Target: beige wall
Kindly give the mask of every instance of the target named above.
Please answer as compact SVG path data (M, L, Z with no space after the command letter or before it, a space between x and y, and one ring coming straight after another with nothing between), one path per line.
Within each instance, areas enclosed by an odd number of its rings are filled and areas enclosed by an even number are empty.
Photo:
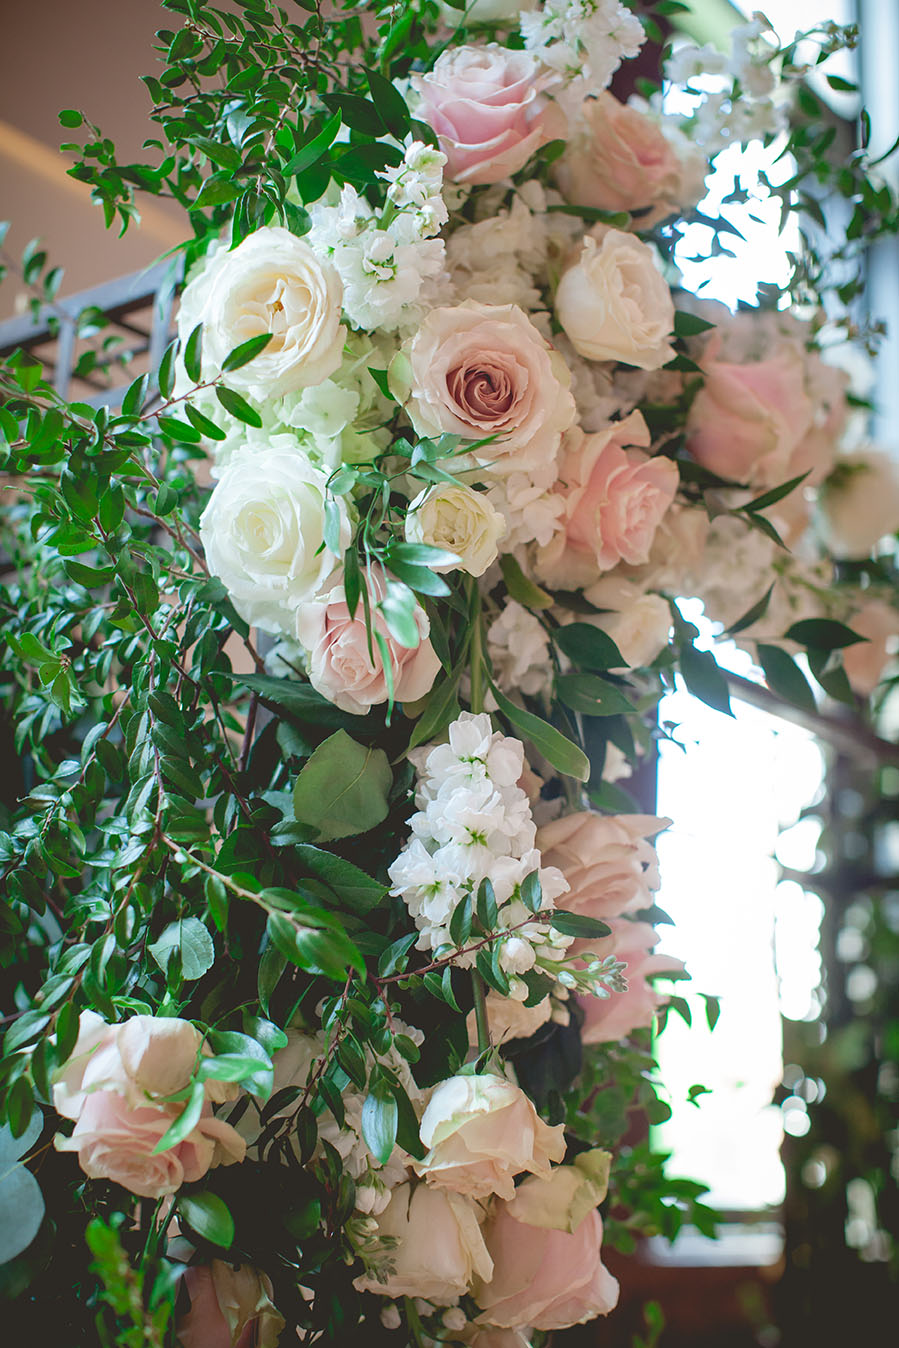
M109 136L125 159L142 159L141 142L157 130L149 119L150 99L138 76L152 72L157 59L151 47L157 27L178 27L177 16L167 14L155 0L0 0L0 219L12 220L5 250L17 258L30 238L40 234L53 262L66 268L61 293L68 294L141 268L184 236L184 222L179 208L148 198L141 204L143 223L119 241L116 230L106 231L101 209L91 203L89 189L65 174L72 157L61 156L57 149L63 139L79 140L80 132L67 132L57 124L57 111L65 106L79 108ZM23 286L12 274L0 287L0 319L21 308ZM147 151L148 162L156 162L153 151Z

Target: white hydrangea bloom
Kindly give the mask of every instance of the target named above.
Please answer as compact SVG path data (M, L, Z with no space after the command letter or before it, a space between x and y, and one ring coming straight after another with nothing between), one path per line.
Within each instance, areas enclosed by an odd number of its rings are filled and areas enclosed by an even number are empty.
M500 615L487 629L487 645L496 680L503 692L518 689L526 695L533 696L549 689L553 675L553 667L549 652L549 639L545 629L536 616L515 600L508 599Z
M570 939L552 930L546 921L537 920L520 899L520 887L528 875L537 871L542 886L542 909L550 912L556 899L567 890L567 883L558 869L542 866L540 853L534 846L536 831L527 794L518 784L524 770L522 742L493 731L489 715L464 713L449 727L449 743L417 749L410 755L418 772L416 813L410 821L411 837L388 870L393 893L402 897L420 933L416 948L441 952L454 947L449 928L455 908L469 896L474 900L482 880L491 879L499 912L495 931L508 934L499 938L499 964L518 975L542 961L556 964L570 944ZM465 968L475 962L475 951L469 951L456 961Z

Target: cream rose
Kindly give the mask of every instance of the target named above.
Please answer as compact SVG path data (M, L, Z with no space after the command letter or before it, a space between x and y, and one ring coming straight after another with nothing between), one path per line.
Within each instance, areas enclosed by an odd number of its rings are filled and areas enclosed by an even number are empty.
M474 576L481 576L497 557L499 541L506 532L505 520L485 495L462 484L436 484L419 494L409 505L405 527L406 541L427 544L454 552L460 562L431 567L433 571L444 572L459 568Z
M327 476L298 451L271 449L233 459L223 472L200 519L200 532L210 570L223 582L239 614L249 623L267 632L293 634L297 609L323 590L341 561L324 545L324 516ZM352 532L343 498L336 498L340 555L349 544Z
M393 1189L388 1207L377 1217L377 1235L384 1243L383 1263L375 1271L355 1279L356 1289L393 1297L421 1297L445 1305L468 1292L475 1278L490 1279L493 1264L485 1247L475 1205L457 1194L442 1192L428 1185L405 1183Z
M676 211L682 171L678 157L656 121L604 91L596 97L585 99L581 109L584 131L572 139L555 168L556 181L567 199L576 204L611 211L642 211L638 227L645 228Z
M429 1185L481 1198L494 1194L508 1198L514 1193L514 1177L525 1171L540 1175L549 1175L551 1161L561 1161L565 1148L562 1126L549 1127L537 1113L533 1104L519 1087L493 1074L460 1075L442 1082L435 1090L420 1122L421 1141L429 1150L423 1161L415 1163L416 1172L426 1177Z
M670 825L671 820L659 817L635 815L603 816L590 810L565 815L544 825L537 832L536 845L542 855L544 865L557 867L568 881L569 890L556 905L569 911L604 920L610 917L650 907L660 882L656 848L647 840Z
M372 705L387 701L388 690L381 650L374 640L370 656L362 599L351 618L342 583L300 606L296 618L296 637L308 654L308 672L311 683L322 695L342 709L356 715L364 715ZM419 639L414 649L405 647L391 634L376 606L385 593L385 582L379 576L367 579L373 631L383 636L390 662L396 702L414 702L430 691L441 664L428 638L430 623L423 609L416 604L414 620Z
M204 265L183 291L178 332L184 342L196 324L203 323L203 370L206 377L215 377L229 351L254 337L271 332L271 341L257 357L225 377L228 385L264 400L322 382L340 366L346 330L340 323L343 289L339 275L330 264L319 259L310 247L283 227L266 226L247 236L233 251L221 247Z
M832 474L825 482L820 498L828 544L835 555L842 558L858 558L867 556L881 539L899 529L899 466L892 456L882 451L867 449L843 457Z
M447 155L446 178L474 185L495 183L520 170L540 146L565 134L565 117L542 93L550 78L535 57L523 51L509 51L492 42L483 46L467 46L443 51L429 74L412 76L411 83L421 101L419 116L437 132L441 150Z
M586 586L620 562L635 566L648 562L654 534L675 497L680 475L673 461L662 456L651 457L636 446L649 444L649 433L641 413L633 412L623 421L610 424L604 431L587 435L575 430L568 436L559 463L559 481L555 491L564 498L563 527L537 555L537 570L549 583Z
M483 1311L477 1323L507 1328L527 1326L542 1330L563 1329L610 1312L618 1302L618 1283L601 1262L602 1221L595 1207L605 1189L596 1172L607 1169L607 1163L595 1152L577 1159L585 1165L559 1166L546 1178L528 1177L519 1185L512 1200L498 1203L485 1226L485 1241L494 1263L493 1279L475 1285L475 1299Z
M652 249L626 232L600 228L585 237L579 258L562 275L555 298L555 314L578 354L593 360L615 360L647 370L657 370L675 355L669 340L674 321L674 306L670 291L660 272Z
M478 451L477 461L498 475L549 469L548 486L553 479L552 467L562 434L575 420L575 402L569 390L570 377L562 357L550 347L522 310L513 305L492 306L469 300L457 306L433 309L405 351L405 361L395 363L398 386L406 383L407 411L418 434L428 436L450 433L471 441L496 436L498 440Z

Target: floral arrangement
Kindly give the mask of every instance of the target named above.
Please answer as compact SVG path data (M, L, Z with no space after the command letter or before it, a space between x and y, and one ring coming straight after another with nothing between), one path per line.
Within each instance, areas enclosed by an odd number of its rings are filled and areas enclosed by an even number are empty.
M32 359L14 354L0 370L5 468L16 477L4 536L20 575L2 597L8 642L2 669L30 779L0 841L7 898L3 959L17 972L1 1059L8 1168L0 1192L17 1229L0 1247L8 1282L37 1315L49 1264L71 1266L47 1304L79 1332L115 1344L464 1343L476 1348L537 1348L551 1332L613 1312L619 1293L602 1248L712 1220L699 1183L669 1176L634 1122L665 1118L649 1032L664 997L651 980L685 976L681 962L654 952L658 866L652 839L671 822L645 813L621 784L660 734L654 708L677 673L696 696L727 713L728 680L678 598L700 597L708 617L749 651L775 693L811 711L822 694L852 703L876 689L899 625L885 537L899 525L899 479L892 461L863 442L862 397L840 364L854 282L828 307L828 262L809 231L792 280L798 304L727 310L681 288L675 253L703 198L712 159L727 146L782 137L798 168L783 198L803 216L805 183L834 176L880 229L896 207L863 154L831 168L807 73L854 36L832 25L782 47L760 15L736 30L731 53L669 42L660 80L624 99L609 87L684 6L664 0L642 16L617 0L369 4L324 15L316 1L241 0L235 14L198 0L163 0L185 25L159 35L165 72L146 80L160 128L157 164L121 165L112 144L75 109L60 120L88 133L73 171L124 229L136 213L135 190L174 196L191 222L176 336L157 372L137 376L116 410L58 399ZM43 255L30 252L25 278L51 299Z

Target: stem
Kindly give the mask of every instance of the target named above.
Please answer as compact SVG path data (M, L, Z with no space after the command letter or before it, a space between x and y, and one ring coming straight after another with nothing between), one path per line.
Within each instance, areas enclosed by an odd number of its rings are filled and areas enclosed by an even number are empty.
M471 711L476 714L482 712L484 704L483 691L483 634L480 595L476 578L472 577L469 590L469 619L471 626L470 667L471 691L470 696Z
M478 1053L482 1054L491 1048L491 1043L486 1003L485 987L483 978L477 970L472 969L472 983L474 995L474 1005L478 1042Z

